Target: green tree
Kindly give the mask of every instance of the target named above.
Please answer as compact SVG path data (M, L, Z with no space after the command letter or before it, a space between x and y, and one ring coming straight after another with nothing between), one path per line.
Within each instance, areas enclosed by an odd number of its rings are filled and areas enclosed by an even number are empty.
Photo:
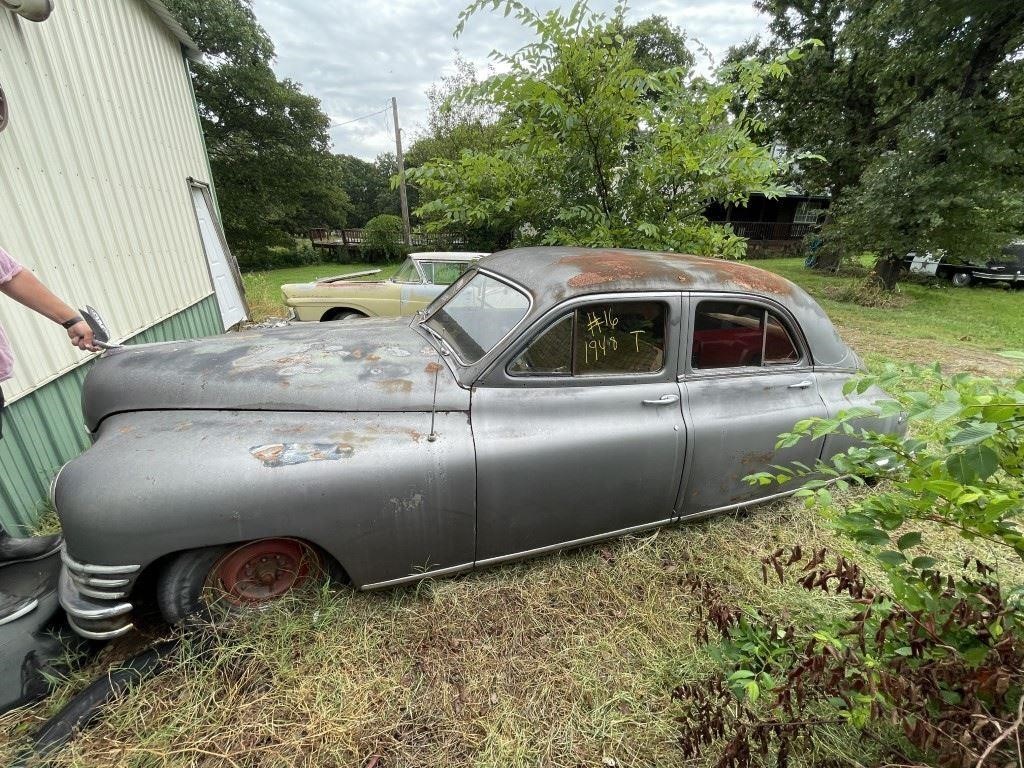
M203 52L203 59L193 65L193 80L227 238L243 266L252 261L264 259L268 247L292 244L291 236L318 225L339 226L344 225L349 202L342 189L342 167L330 153L329 119L322 111L318 100L304 93L296 82L278 79L270 67L274 54L273 44L256 19L248 0L168 0L168 5Z
M765 122L766 137L792 150L822 154L827 162L800 166L796 179L811 191L829 192L834 198L833 214L824 236L843 252L870 250L880 254L876 274L886 286L893 287L903 256L910 250L943 250L956 259L982 259L1024 226L1024 166L1021 161L1024 139L1019 129L1024 85L1024 6L1018 3L978 3L965 0L756 0L757 7L770 16L770 38L765 45L752 44L734 52L734 59L755 49L766 62L796 41L813 37L824 41L793 77L768 84L749 108Z
M390 214L380 214L369 220L365 227L364 239L360 247L361 252L367 261L395 261L407 255L408 247L403 243L404 231L402 219L398 216Z
M694 57L687 47L685 33L662 16L654 15L631 25L624 26L620 31L624 39L633 45L635 61L638 67L647 72L657 72L675 68L681 68L689 72L694 64Z
M405 155L407 169L414 169L434 161L458 162L464 152L492 152L500 146L501 130L499 123L500 112L495 105L481 101L459 100L459 94L479 85L475 66L458 55L455 61L455 72L442 78L426 91L429 111L426 129L413 143ZM511 232L502 230L495 222L448 222L445 231L464 237L469 247L484 250L492 250L511 240ZM410 206L415 212L428 203L437 199L439 193L431 186L418 184L414 174L408 188Z
M515 233L515 241L665 249L738 257L744 253L745 243L727 228L707 223L703 213L708 201L743 203L753 191L773 196L787 191L776 179L791 161L750 139L751 121L747 114L730 115L729 106L740 94L753 99L767 78L784 77L787 62L802 55L794 50L765 65L745 61L711 78L695 76L686 65L650 73L636 63L636 44L623 36L625 5L619 5L611 18L590 12L582 1L566 12L536 13L517 0L506 0L497 5L536 33L536 40L512 54L491 54L506 71L458 93L457 103L488 106L499 112L499 140L492 150L464 150L457 159L432 160L409 174L428 196L417 213L433 227L489 226L499 233ZM473 15L494 3L478 0L461 14L457 35Z
M397 171L397 163L393 154L383 153L371 162L349 155L340 155L336 156L342 170L341 184L351 203L349 221L352 226L365 227L368 221L378 215L385 214L400 215L400 207L398 193L391 188L390 179Z

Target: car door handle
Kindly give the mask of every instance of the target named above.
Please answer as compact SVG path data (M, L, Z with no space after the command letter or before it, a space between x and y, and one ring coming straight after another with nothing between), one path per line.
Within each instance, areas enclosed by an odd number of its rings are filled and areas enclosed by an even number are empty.
M808 388L812 386L812 380L804 380L797 383L792 384L788 385L788 389L804 389Z
M657 399L648 399L642 400L642 404L646 406L661 406L670 405L679 402L679 395L675 394L665 394Z

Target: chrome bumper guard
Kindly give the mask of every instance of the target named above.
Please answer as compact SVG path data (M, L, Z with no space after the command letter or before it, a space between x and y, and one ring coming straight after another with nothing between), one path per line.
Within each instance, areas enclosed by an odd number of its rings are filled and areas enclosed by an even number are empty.
M110 566L81 563L69 557L65 549L61 553L63 565L58 587L59 602L68 615L70 625L79 634L89 639L105 640L123 635L133 628L129 615L133 607L131 603L121 599L127 596L140 569L139 565L126 565Z

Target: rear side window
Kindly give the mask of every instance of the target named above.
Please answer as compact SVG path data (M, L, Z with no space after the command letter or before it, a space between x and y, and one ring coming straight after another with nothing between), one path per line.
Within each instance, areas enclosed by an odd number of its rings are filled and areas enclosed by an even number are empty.
M421 262L421 266L425 273L429 282L438 285L449 285L454 282L468 267L468 263L462 262Z
M667 316L667 304L653 302L611 302L584 306L558 320L538 336L509 366L509 373L515 375L558 375L573 376L656 373L665 367L665 331Z
M697 307L694 323L691 364L694 369L705 369L767 366L797 362L801 358L798 349L785 325L773 312L755 304L729 301L701 301Z

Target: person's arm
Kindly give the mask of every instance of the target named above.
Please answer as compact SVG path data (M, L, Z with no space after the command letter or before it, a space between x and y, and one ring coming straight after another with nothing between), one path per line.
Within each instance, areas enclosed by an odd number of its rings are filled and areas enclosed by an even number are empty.
M74 345L83 350L95 351L92 330L86 322L80 318L77 312L55 295L27 269L22 269L9 280L0 284L0 291L29 308L57 323L62 324L71 319L78 317L78 321L67 328L68 335Z

